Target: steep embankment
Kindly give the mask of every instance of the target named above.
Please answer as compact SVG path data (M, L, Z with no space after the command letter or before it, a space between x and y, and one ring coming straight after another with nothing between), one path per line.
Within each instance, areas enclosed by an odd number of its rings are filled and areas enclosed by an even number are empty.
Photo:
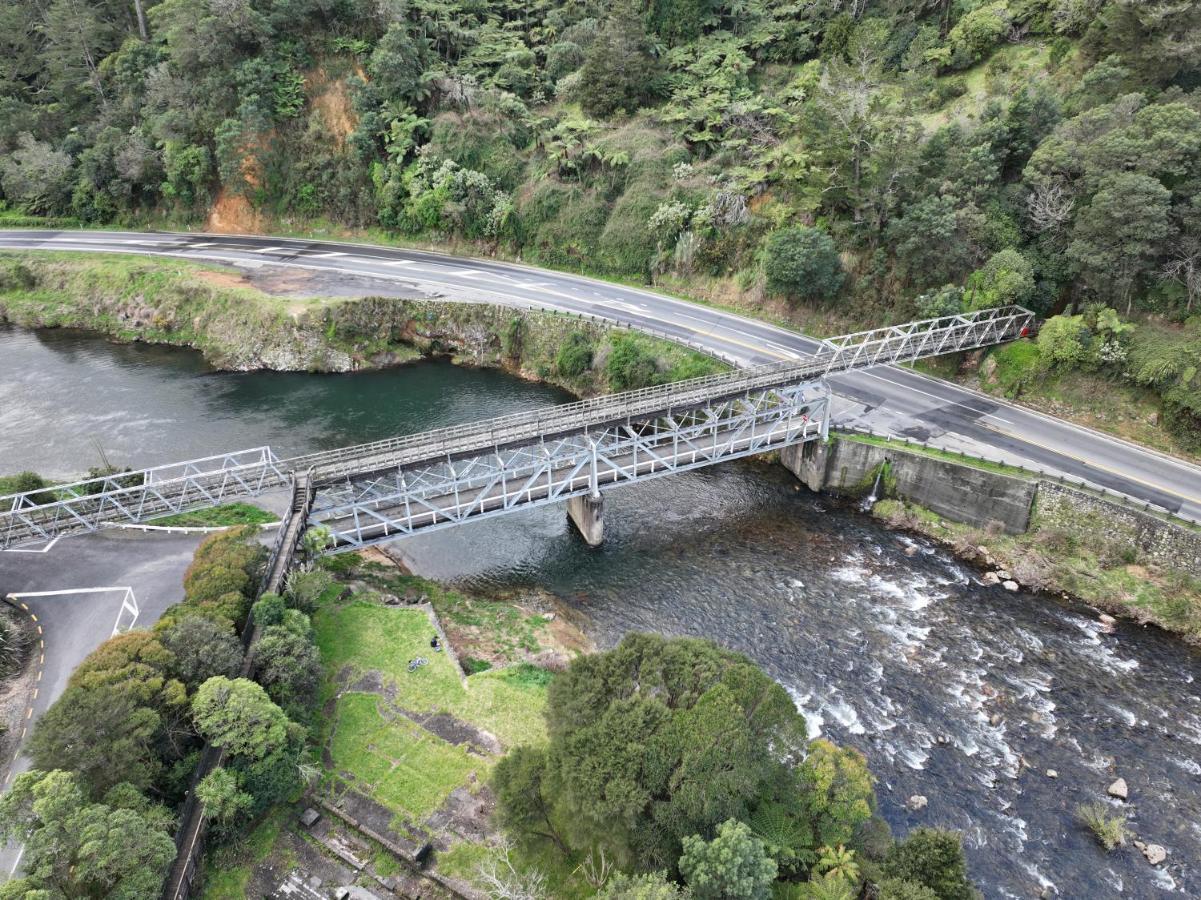
M434 300L377 297L300 299L270 294L253 286L235 271L181 262L125 257L95 258L69 254L28 255L0 258L0 320L28 327L71 327L97 331L118 340L169 344L199 349L214 367L222 369L339 372L396 365L429 355L450 356L464 364L504 368L524 376L555 383L583 395L685 378L720 370L719 362L667 342L554 313Z

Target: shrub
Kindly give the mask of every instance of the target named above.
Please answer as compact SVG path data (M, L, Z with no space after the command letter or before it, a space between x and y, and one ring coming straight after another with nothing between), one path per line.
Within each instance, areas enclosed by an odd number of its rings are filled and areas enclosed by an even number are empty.
M755 838L746 824L732 819L721 824L713 840L706 842L699 836L685 837L679 867L686 882L698 900L767 900L771 894L771 885L777 874L776 864L768 856L762 842Z
M1126 827L1126 820L1123 814L1113 813L1104 802L1078 805L1076 812L1078 821L1089 829L1099 844L1107 851L1111 851L1117 847L1125 844L1129 833Z
M1007 3L1002 1L978 7L965 14L948 34L948 39L955 52L957 64L961 61L965 67L978 60L989 51L1006 33L1012 19Z
M826 234L814 228L799 226L779 230L773 233L767 241L764 265L769 290L793 300L829 300L840 290L845 278L833 240Z
M593 348L587 336L579 332L573 332L559 349L555 361L556 370L561 377L572 379L578 378L591 367L593 359Z
M230 593L236 593L240 595L250 587L250 578L244 571L218 564L189 568L184 581L185 598L188 602L201 603L214 601Z
M1056 371L1069 371L1082 368L1091 362L1091 336L1084 322L1084 317L1060 315L1048 319L1041 327L1037 341L1041 362L1046 369Z
M614 335L611 341L611 350L605 361L605 373L611 390L618 392L646 387L660 382L661 378L655 358L646 351L635 336L626 334Z
M921 885L929 889L941 900L973 900L975 893L967 877L961 838L957 833L935 829L918 828L888 853L882 868L885 877Z
M254 604L251 611L254 624L261 629L280 624L283 620L287 607L283 598L276 594L266 593Z

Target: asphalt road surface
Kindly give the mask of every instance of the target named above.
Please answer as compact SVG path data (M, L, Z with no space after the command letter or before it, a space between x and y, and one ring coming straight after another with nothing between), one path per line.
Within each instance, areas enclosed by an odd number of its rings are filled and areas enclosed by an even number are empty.
M18 595L9 601L34 617L32 623L37 631L33 662L38 679L18 732L22 749L27 733L64 690L75 667L120 626L121 632L135 626L148 627L158 620L166 609L183 599L182 578L203 535L150 533L107 529L96 533L63 537L43 551L16 550L0 551L0 596ZM0 760L4 776L0 789L6 788L13 778L30 767L30 760L22 754ZM0 881L7 880L19 865L21 848L17 846L0 847ZM127 594L124 588L131 588L137 608L136 618L124 604ZM118 588L102 592L97 588Z
M522 265L366 245L252 236L92 231L0 231L0 249L62 250L163 255L246 267L287 266L404 285L442 298L557 310L604 319L700 347L739 366L804 356L819 347L815 339L756 320L645 290ZM1201 521L1201 467L902 368L886 367L831 378L836 395L834 425L862 427L1070 477L1147 502L1194 521Z

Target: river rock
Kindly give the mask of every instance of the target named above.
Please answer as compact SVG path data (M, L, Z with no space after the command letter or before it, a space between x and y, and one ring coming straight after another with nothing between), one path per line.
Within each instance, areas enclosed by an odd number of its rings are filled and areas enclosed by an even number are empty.
M1010 579L1002 580L1002 587L1006 590L1012 592L1018 591L1020 587L1016 581Z
M1128 788L1127 784L1123 778L1118 778L1107 788L1107 794L1112 797L1125 801L1128 799Z
M912 811L919 811L925 808L928 804L928 798L922 795L915 794L910 797L905 805Z
M1058 778L1058 774L1057 770L1053 769L1046 769L1046 777L1053 779Z
M1099 622L1104 633L1113 633L1116 628L1117 621L1113 616L1102 613L1099 617Z
M1143 854L1149 863L1153 865L1158 865L1164 861L1167 855L1166 850L1163 846L1156 844L1147 844L1142 850Z
M997 577L1002 581L1012 580L1012 576L1007 569L998 569L996 572Z
M1001 579L999 577L996 572L988 571L982 577L982 583L985 585L995 585L999 584Z

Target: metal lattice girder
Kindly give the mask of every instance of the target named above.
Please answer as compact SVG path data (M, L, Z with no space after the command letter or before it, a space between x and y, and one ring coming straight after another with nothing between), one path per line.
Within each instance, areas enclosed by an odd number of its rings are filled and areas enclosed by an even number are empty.
M525 446L499 447L469 457L451 456L320 486L308 521L330 529L335 551L352 549L418 532L452 526L468 520L504 514L515 509L558 502L569 497L764 452L825 436L830 394L823 382L764 389L736 398L724 398L696 408L635 421L604 424L581 433L541 440Z
M315 486L336 485L349 479L370 483L370 473L423 469L420 492L437 491L434 465L445 459L451 466L467 466L468 476L487 471L481 460L511 452L527 454L524 467L533 473L536 461L529 447L552 448L552 458L594 435L637 431L656 419L673 422L679 435L697 424L697 416L713 416L723 403L748 402L756 396L783 396L789 387L816 383L830 374L988 346L1028 334L1034 315L1021 307L1006 307L877 329L827 340L819 352L806 358L591 399L559 406L279 461L268 448L258 448L0 498L0 547L47 539L69 531L91 530L112 522L142 522L166 514L213 506L284 484L291 473L310 472ZM458 468L452 483L464 490Z
M113 522L139 523L159 516L215 506L238 497L252 496L287 482L287 474L269 447L262 447L130 472L119 473L0 498L0 546L52 539L63 532L91 530Z
M286 462L292 469L315 467L318 483L449 455L470 456L493 447L532 443L549 436L577 433L607 422L630 421L673 410L692 409L723 398L741 396L749 392L791 384L813 382L842 371L895 363L986 346L1014 339L1028 332L1034 314L1020 307L1002 307L969 314L926 320L830 339L823 350L803 360L773 363L748 369L594 398L547 409L535 410L307 456Z

